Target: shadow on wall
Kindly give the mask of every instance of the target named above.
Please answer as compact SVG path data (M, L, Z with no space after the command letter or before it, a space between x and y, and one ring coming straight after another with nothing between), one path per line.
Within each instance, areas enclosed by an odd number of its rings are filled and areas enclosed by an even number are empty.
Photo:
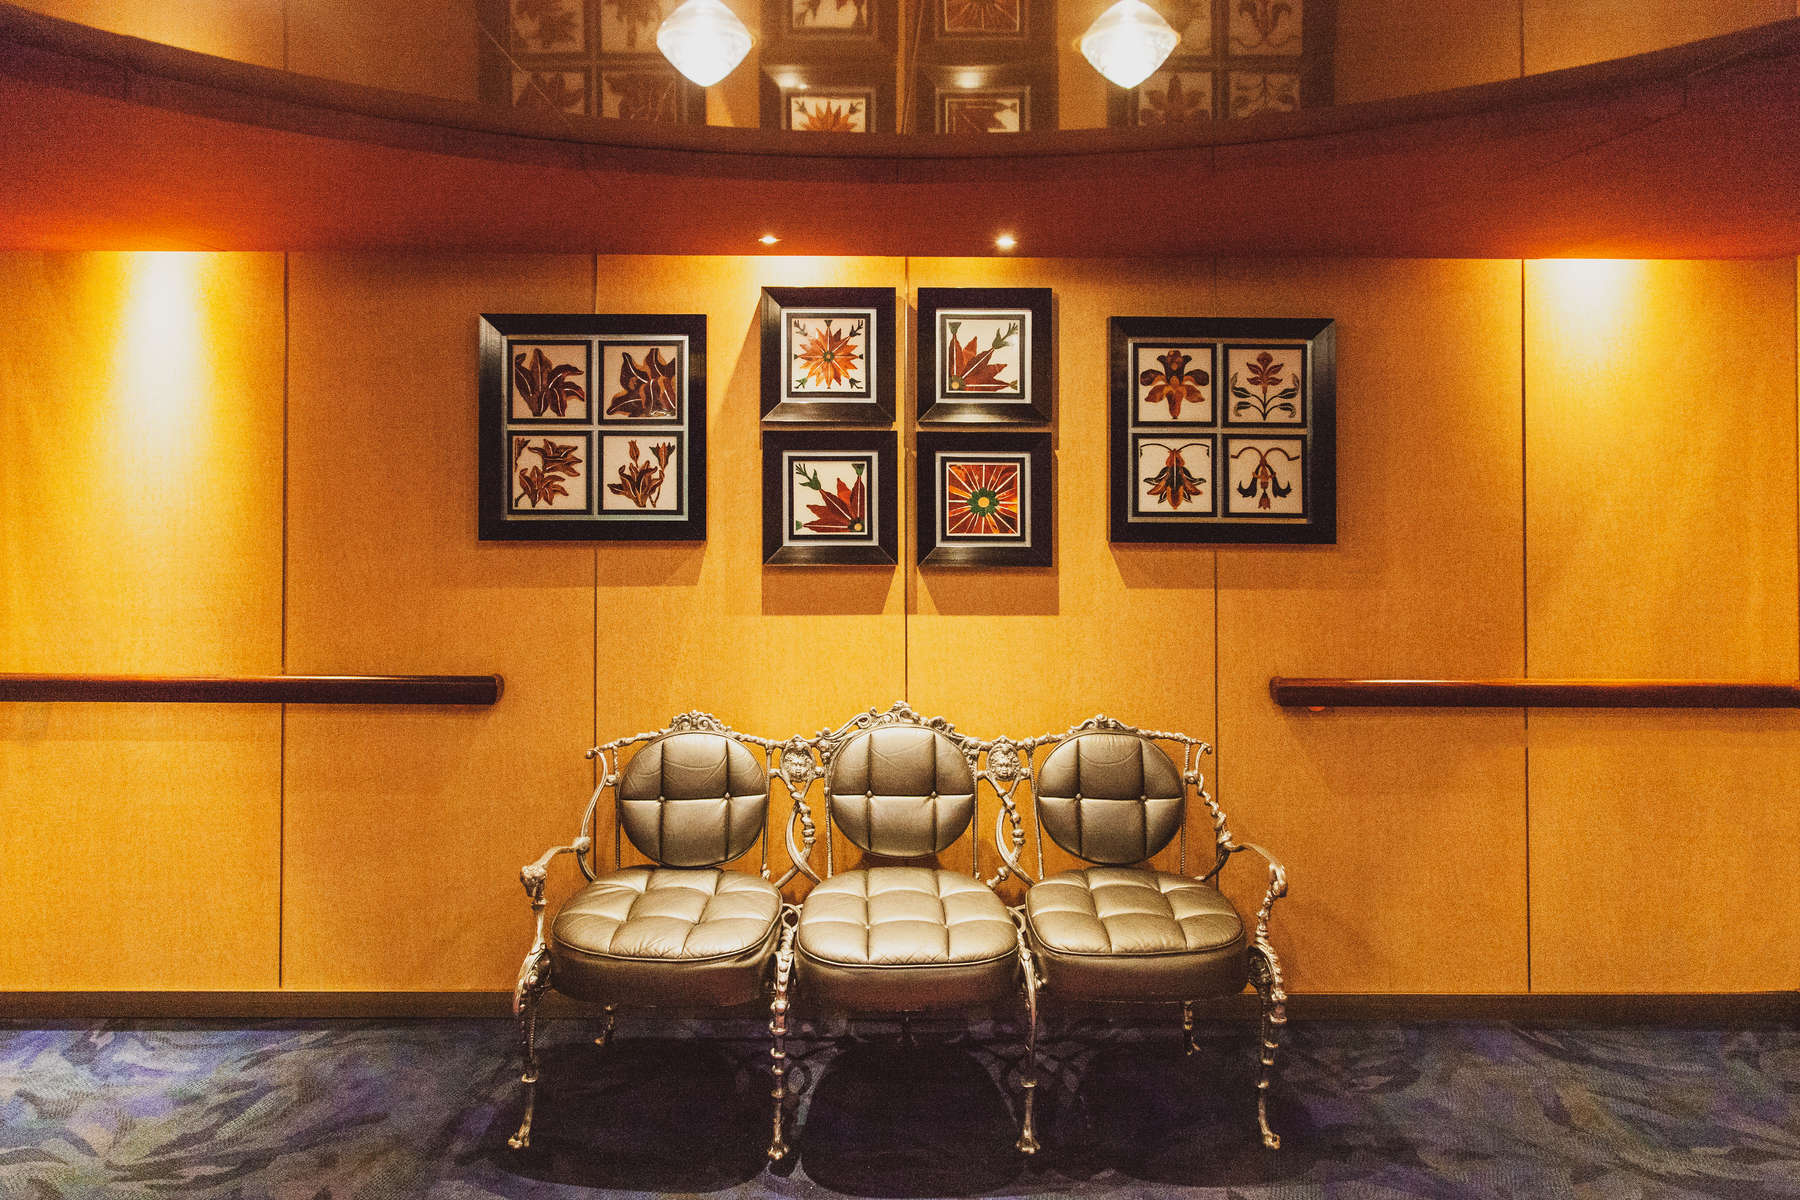
M823 615L880 615L884 611L894 572L900 568L893 565L822 568L814 566L765 566L761 571L762 613L766 616Z

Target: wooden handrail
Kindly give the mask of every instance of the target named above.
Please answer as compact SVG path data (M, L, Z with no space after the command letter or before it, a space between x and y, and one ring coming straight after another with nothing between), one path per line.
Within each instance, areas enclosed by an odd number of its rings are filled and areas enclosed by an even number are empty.
M1800 681L1768 681L1544 679L1523 678L1471 680L1415 679L1299 678L1272 677L1269 691L1277 706L1311 708L1350 707L1777 708L1800 707Z
M258 703L389 705L493 705L503 693L503 679L497 675L420 675L386 676L275 675L227 676L0 674L0 701L47 702Z

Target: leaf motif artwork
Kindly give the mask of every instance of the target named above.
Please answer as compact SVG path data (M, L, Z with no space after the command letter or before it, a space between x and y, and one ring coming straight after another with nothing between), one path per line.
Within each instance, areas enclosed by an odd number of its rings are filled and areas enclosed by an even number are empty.
M1185 503L1192 510L1204 495L1208 480L1193 473L1185 456L1189 452L1204 448L1205 443L1167 444L1147 441L1140 444L1140 455L1147 450L1160 450L1166 454L1160 469L1142 481L1148 488L1148 497L1173 511L1179 512Z
M586 391L579 381L584 373L585 366L570 362L554 363L545 353L544 346L533 346L529 350L514 352L512 360L513 385L515 400L524 404L531 417L580 417L585 415ZM583 406L572 414L570 409L574 405Z
M1232 117L1242 118L1264 112L1292 112L1300 107L1299 76L1285 73L1263 73L1234 71L1229 73L1229 112Z
M587 101L586 72L574 71L515 71L514 84L514 107L530 111L584 113Z
M845 33L862 31L868 29L868 0L790 0L791 27L797 31Z
M664 16L660 0L602 0L602 49L612 53L625 52L655 52L654 33Z
M1230 397L1228 415L1230 420L1275 423L1299 423L1302 416L1302 359L1300 351L1294 347L1250 348L1231 347L1227 353L1230 373L1227 386Z
M513 28L515 35L529 49L539 52L580 49L582 45L582 8L578 0L512 0Z
M820 475L821 465L801 461L794 464L797 488L815 493L819 502L802 505L812 518L804 521L797 513L795 519L795 533L862 535L867 532L867 491L864 477L866 465L860 462L849 463L851 479L843 478L841 470L834 471L832 483L827 487ZM847 464L827 463L824 468L840 468Z
M1196 365L1194 356L1181 348L1169 348L1153 356L1162 369L1146 368L1140 372L1138 380L1140 387L1148 389L1141 397L1141 407L1156 411L1159 406L1166 406L1166 416L1172 420L1181 419L1184 404L1195 419L1206 418L1193 410L1210 406L1211 394L1208 389L1211 379L1208 371Z
M1016 34L1023 32L1023 9L1025 0L941 0L942 32L953 35L993 35Z
M1142 125L1175 124L1210 119L1213 111L1212 75L1204 72L1159 72L1138 87L1137 122Z
M945 465L944 528L947 537L1016 537L1020 530L1020 468L1015 462L954 462Z
M1233 53L1299 55L1302 49L1303 0L1232 0L1230 24L1230 48Z
M637 508L653 507L658 503L666 476L669 460L674 448L673 443L663 442L651 444L649 455L640 460L639 442L635 439L631 439L628 448L629 463L617 467L617 480L606 485L610 493L628 498Z
M647 418L675 418L680 412L678 389L678 359L673 355L664 360L661 347L651 346L641 366L629 350L621 354L618 378L619 391L612 396L605 412L610 417Z
M794 131L833 133L862 133L868 131L868 100L860 96L830 96L814 94L790 97L790 126Z
M1302 449L1299 440L1263 441L1246 441L1232 440L1228 446L1227 460L1231 474L1230 507L1231 512L1271 515L1301 511L1302 499L1299 490Z
M679 79L670 72L631 72L604 70L601 75L602 91L601 115L621 119L671 123L680 121Z
M558 508L585 506L585 484L578 484L582 474L585 439L534 437L513 437L512 467L515 473L516 492L511 503L515 509L547 507ZM536 463L526 462L527 455L538 458ZM569 503L556 503L565 498Z
M996 355L1015 344L1021 329L1019 322L993 322L988 343L984 346L979 345L979 334L973 332L965 344L959 336L963 325L973 323L950 320L946 325L949 337L949 360L947 364L946 390L951 392L986 393L1017 391L1020 384L1016 376L1009 380L1003 377L1012 364L997 360Z
M943 133L995 133L1018 132L1023 128L1023 100L1017 95L976 94L941 96Z

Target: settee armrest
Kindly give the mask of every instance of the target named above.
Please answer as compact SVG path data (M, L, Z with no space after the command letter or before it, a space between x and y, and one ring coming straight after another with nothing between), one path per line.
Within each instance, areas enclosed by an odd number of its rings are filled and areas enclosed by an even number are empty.
M584 836L567 845L554 847L548 850L534 862L521 868L520 873L521 882L536 911L544 906L544 894L549 866L559 856L565 854L584 854L592 847L592 838Z
M1269 875L1268 886L1258 912L1255 934L1256 941L1266 943L1274 902L1288 893L1287 871L1284 865L1265 848L1255 843L1235 841L1223 847L1227 855L1250 851L1263 860L1267 866Z

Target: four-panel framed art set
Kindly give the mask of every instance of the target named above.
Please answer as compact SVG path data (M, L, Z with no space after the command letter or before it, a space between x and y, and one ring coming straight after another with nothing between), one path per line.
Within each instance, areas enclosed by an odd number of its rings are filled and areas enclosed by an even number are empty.
M699 315L512 315L481 317L479 534L483 540L704 540L706 535L706 317ZM1335 329L1330 319L1114 317L1108 323L1110 426L1110 537L1113 542L1328 543L1335 541ZM916 558L928 566L1051 566L1054 548L1052 433L1056 411L1052 295L1049 288L924 288L916 293ZM899 561L900 359L894 289L768 287L762 291L760 330L764 562L772 565L885 564Z

